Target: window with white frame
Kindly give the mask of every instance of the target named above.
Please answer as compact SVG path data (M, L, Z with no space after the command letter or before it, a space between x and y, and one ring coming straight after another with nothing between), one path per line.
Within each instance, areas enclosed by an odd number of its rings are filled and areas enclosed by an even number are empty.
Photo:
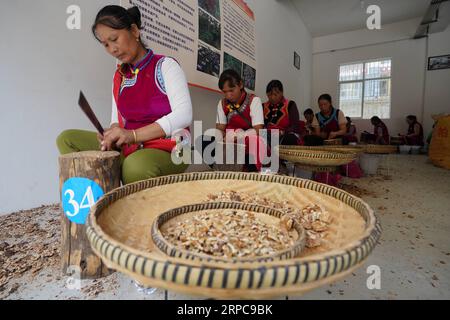
M380 60L370 61L341 65L339 72L339 106L346 116L357 118L369 119L374 116L378 116L382 119L390 119L391 104L391 59L382 59Z

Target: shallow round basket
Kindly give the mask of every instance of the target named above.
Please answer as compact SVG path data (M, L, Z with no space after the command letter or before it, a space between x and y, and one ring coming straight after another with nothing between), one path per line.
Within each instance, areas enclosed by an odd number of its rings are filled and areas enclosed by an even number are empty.
M390 144L393 145L397 146L402 145L405 143L405 138L403 137L391 137L390 140Z
M347 152L353 153L357 155L364 153L364 148L361 146L357 146L343 145L341 146L337 145L335 146L324 146L323 148L328 151Z
M369 145L364 145L365 153L372 154L393 154L398 152L398 148L397 146L389 145L377 145L367 144Z
M338 139L334 139L324 140L324 145L343 145L343 140L339 138Z
M381 229L373 210L362 200L340 189L307 180L283 176L251 173L216 172L203 172L161 177L125 186L103 196L92 208L86 227L87 235L93 249L108 267L124 273L146 286L155 287L192 295L224 299L260 299L291 295L298 295L348 276L364 263L376 245L380 236ZM292 207L301 208L311 204L319 205L330 214L332 221L320 246L315 248L305 248L299 257L279 261L247 263L223 263L173 258L158 249L152 238L150 230L158 215L171 209L187 205L209 201L208 195L220 194L225 191L235 191L241 194L264 197L282 203L287 200Z
M281 151L282 150L299 150L297 151L306 150L320 150L324 151L333 152L353 153L357 155L363 154L365 150L363 146L359 145L352 146L350 145L330 145L328 146L280 146Z
M297 164L305 166L327 167L332 166L338 166L345 165L353 161L357 158L356 154L352 152L348 152L332 150L328 150L324 149L326 147L305 147L287 148L284 146L279 146L277 150L278 150L280 159L281 159Z
M338 171L339 167L337 166L319 166L307 165L295 164L295 169L302 170L307 172L318 173L334 173Z
M229 209L254 213L257 218L267 224L272 225L279 224L284 213L282 211L267 207L252 204L248 204L236 202L208 202L210 203L193 204L170 210L160 215L153 224L152 229L152 239L159 249L170 257L192 260L205 261L209 262L212 261L226 263L252 263L291 259L300 255L305 246L305 231L301 225L294 221L292 232L289 232L294 241L293 245L285 249L274 254L257 257L239 258L229 259L221 257L217 257L205 254L197 253L181 249L166 239L163 234L166 226L188 218L203 212L208 211L208 213L222 211Z

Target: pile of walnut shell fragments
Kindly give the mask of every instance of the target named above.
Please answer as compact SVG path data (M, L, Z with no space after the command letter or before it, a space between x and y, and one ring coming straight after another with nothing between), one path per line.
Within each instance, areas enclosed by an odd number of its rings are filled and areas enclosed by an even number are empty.
M277 224L268 224L260 220L254 213L245 211L228 209L217 212L203 212L169 226L163 233L164 237L171 243L179 248L193 252L210 255L215 257L238 258L259 257L273 254L292 246L295 240L292 232L294 221L298 223L304 228L306 236L306 248L320 247L332 221L331 215L320 206L312 204L302 208L296 208L287 201L281 202L275 202L263 197L230 191L225 191L219 194L211 194L207 196L207 202L240 202L269 207L282 211L284 215Z

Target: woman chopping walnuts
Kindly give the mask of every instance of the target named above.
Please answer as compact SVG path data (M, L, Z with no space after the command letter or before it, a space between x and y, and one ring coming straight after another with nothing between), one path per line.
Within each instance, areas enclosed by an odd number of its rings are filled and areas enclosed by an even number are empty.
M126 184L159 176L182 173L187 169L187 164L174 164L171 159L171 153L177 143L170 137L176 132L189 127L192 121L192 105L187 82L181 67L174 59L155 54L152 50L146 48L140 36L141 22L141 14L137 7L126 9L120 6L111 5L103 8L98 14L92 29L94 36L104 47L109 54L121 62L114 75L113 90L112 120L110 128L101 135L94 132L79 130L66 130L57 139L57 145L61 154L93 150L105 151L120 148L122 160L122 182Z

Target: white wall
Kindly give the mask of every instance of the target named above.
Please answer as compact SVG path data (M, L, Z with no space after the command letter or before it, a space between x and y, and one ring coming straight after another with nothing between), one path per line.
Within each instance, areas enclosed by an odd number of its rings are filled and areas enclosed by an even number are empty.
M425 127L429 130L432 128L433 122L430 115L444 113L450 114L450 69L443 69L441 70L427 71L425 97L424 122ZM450 26L443 32L430 35L429 40L428 57L450 54Z
M299 15L294 5L289 1L259 0L248 0L249 5L255 11L256 19L257 53L258 60L257 83L257 94L265 97L266 86L270 80L277 79L281 80L285 87L285 93L287 97L296 101L299 109L304 110L304 107L309 104L311 93L312 61L312 40L309 32L301 20ZM301 67L300 71L293 66L294 58L294 50L301 55Z
M386 25L383 25L381 30L374 30L364 29L346 32L313 38L313 54L335 50L339 50L353 48L399 40L408 39L412 38L416 30L422 19L421 18L413 19Z
M408 129L404 118L410 114L415 114L424 123L426 133L431 129L429 114L445 108L449 109L450 102L448 86L449 68L445 71L427 72L427 51L443 54L450 53L449 46L449 29L445 32L431 35L429 39L412 40L421 19L414 19L392 24L386 25L379 31L372 31L365 29L321 37L313 39L313 67L312 104L317 111L317 97L323 93L330 93L338 104L339 95L338 90L338 79L339 65L344 63L381 58L392 58L392 86L391 119L385 121L390 130L391 135L396 135ZM355 122L360 132L364 130L373 130L369 120L356 119Z
M258 0L248 0L247 2L254 12L256 19L257 70L256 94L264 100L266 96L266 87L269 81L277 79L284 83L285 95L296 102L301 112L308 105L311 98L312 54L312 38L299 16L295 8L290 1ZM200 119L213 126L215 121L215 115L217 103L221 96L202 90L191 88L194 105L194 119ZM301 57L301 71L293 67L294 51L298 52Z
M36 1L19 0L15 1L2 1L0 5L0 90L0 135L3 139L1 150L0 163L2 170L0 181L0 214L14 210L33 207L58 201L58 178L56 137L63 129L74 128L91 129L90 125L78 109L77 102L79 90L83 90L95 109L102 123L106 123L110 113L111 99L111 81L114 68L114 60L107 56L90 33L90 26L100 8L111 2L106 0L89 1L59 0L42 0ZM78 31L69 31L66 27L66 8L72 4L79 4L82 9L82 29Z
M90 0L42 0L36 1L19 0L0 3L0 84L0 118L2 122L0 133L5 142L1 148L0 166L3 170L0 180L0 214L59 201L56 138L63 129L76 128L92 130L91 126L79 110L77 105L78 91L83 90L97 113L101 122L105 124L109 122L111 99L111 84L115 63L96 42L90 32L90 26L98 10L105 5L117 3L120 1ZM286 95L296 100L301 109L311 100L312 40L290 1L279 2L271 0L250 0L249 5L255 10L258 59L257 74L257 94L264 97L266 83L276 77L284 82ZM216 107L221 95L196 88L191 88L195 120L204 120L204 129L214 126ZM78 3L82 10L82 30L70 31L65 27L67 6ZM293 67L293 50L301 54L303 68L299 71Z

